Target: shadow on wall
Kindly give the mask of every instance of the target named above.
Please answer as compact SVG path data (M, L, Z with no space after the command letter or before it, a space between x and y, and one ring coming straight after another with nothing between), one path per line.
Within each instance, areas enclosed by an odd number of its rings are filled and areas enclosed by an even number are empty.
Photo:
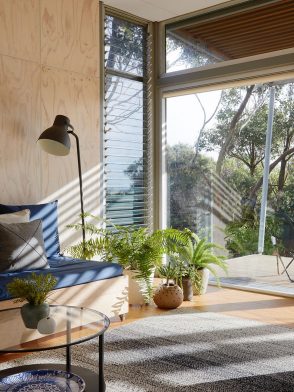
M79 181L78 176L76 179L63 186L63 187L40 201L40 203L44 203L56 200L58 200L58 222L61 250L61 251L65 248L82 239L81 234L71 229L66 227L67 225L79 222L79 214L81 213L80 204ZM101 204L103 188L100 184L102 184L102 168L100 164L83 173L83 191L84 209L85 211L97 216L102 216L102 208Z

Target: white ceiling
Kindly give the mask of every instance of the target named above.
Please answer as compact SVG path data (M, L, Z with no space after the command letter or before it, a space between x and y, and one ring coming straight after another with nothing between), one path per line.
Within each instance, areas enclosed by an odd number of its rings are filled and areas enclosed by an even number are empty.
M151 21L160 21L195 11L213 6L222 3L230 2L227 0L104 0L105 4L122 10Z

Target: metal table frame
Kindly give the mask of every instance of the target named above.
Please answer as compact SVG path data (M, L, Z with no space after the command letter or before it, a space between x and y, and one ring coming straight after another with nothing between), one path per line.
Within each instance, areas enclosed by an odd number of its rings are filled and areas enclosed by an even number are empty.
M99 332L88 337L86 337L76 342L72 342L70 338L71 323L67 319L67 340L66 344L56 345L49 347L32 349L32 348L18 350L16 349L10 349L0 350L0 354L33 352L42 351L47 351L66 347L66 365L52 363L35 365L27 365L7 369L0 371L0 379L9 375L15 374L27 370L56 369L66 370L69 374L73 369L75 373L83 378L86 384L86 392L106 392L106 386L104 376L104 333L107 329L110 323L109 318L100 312L94 311L103 316L105 326ZM86 342L86 341L94 339L95 337L99 337L98 360L98 375L91 371L77 366L72 366L71 361L71 346ZM73 306L66 306L69 313L71 308L76 309L74 308L83 309ZM0 319L1 317L1 313L12 309L0 310ZM58 305L50 305L50 307L60 306Z

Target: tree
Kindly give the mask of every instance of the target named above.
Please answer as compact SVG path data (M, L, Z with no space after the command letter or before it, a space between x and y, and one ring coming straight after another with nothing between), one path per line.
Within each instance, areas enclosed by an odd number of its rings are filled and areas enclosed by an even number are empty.
M259 111L264 104L265 94L264 89L256 88L253 85L246 88L234 88L223 91L220 108L217 112L214 126L208 129L204 130L202 138L199 142L200 151L211 151L216 149L219 151L216 166L216 174L220 174L226 157L234 153L240 156L240 158L250 165L254 166L259 159L255 156L256 152L255 145L252 146L249 134L245 139L250 139L251 146L248 146L248 153L249 157L245 158L239 154L241 153L233 149L239 144L235 141L250 131L250 127L248 127L248 123L252 117ZM242 147L244 141L240 140ZM254 143L260 143L260 139ZM252 155L254 156L252 160Z
M254 84L246 89L246 93L237 110L234 114L230 122L227 130L226 135L222 143L217 162L216 167L216 174L220 174L225 157L229 153L232 148L232 143L235 136L237 132L239 122L242 116L247 104L254 89Z
M276 105L274 115L273 132L272 153L271 153L273 160L270 165L269 172L270 173L279 166L279 172L276 186L277 190L276 195L279 201L286 184L288 173L289 164L294 154L294 124L294 84L292 83L284 86L277 91L276 98ZM263 178L261 175L252 188L249 197L254 199L263 182Z
M172 71L180 69L195 68L217 62L219 57L218 56L217 60L215 55L191 40L187 40L186 37L181 37L179 33L175 33L167 30L166 39L166 57L167 61L166 67L167 71Z
M116 71L126 73L142 76L144 65L144 52L146 48L144 38L144 27L112 16L106 16L105 23L105 43L106 53L105 57L106 61L105 65L106 69ZM105 82L105 91L106 101L110 102L113 98L117 104L108 107L107 117L111 117L111 122L112 126L125 122L126 118L130 118L135 113L139 111L143 105L143 101L141 98L142 90L129 85L130 79L108 73ZM126 97L126 91L128 92Z
M219 111L217 112L214 126L209 129L204 130L202 138L199 142L200 147L200 151L219 149L218 157L216 167L216 172L220 174L224 164L226 157L234 158L242 162L249 170L252 177L255 177L257 168L263 164L268 112L268 105L266 100L268 87L263 88L250 86L246 91L243 89L234 89L226 90L223 96ZM278 191L282 191L286 183L288 162L292 158L293 154L292 146L294 139L293 119L294 115L294 98L293 84L289 84L281 87L276 87L276 105L274 118L272 148L271 155L273 160L270 167L270 172L279 166L278 187ZM262 183L262 174L252 186L251 192L248 192L253 200L256 197Z
M206 231L206 236L209 236L208 229L206 222L207 216L210 212L210 207L211 190L210 177L212 162L209 158L198 156L197 161L194 163L194 158L195 152L192 146L182 144L178 144L173 146L168 146L167 151L168 190L168 197L170 226L181 229L188 228L197 232Z

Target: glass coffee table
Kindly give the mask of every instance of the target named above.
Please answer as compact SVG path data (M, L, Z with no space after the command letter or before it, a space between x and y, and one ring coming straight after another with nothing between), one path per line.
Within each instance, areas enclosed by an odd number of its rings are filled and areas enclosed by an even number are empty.
M0 371L0 391L49 391L57 392L62 391L66 392L97 391L102 392L106 390L103 371L104 351L104 333L108 327L110 322L106 315L92 309L69 306L50 305L50 312L49 317L55 321L54 333L42 334L36 329L29 329L25 327L20 314L20 308L16 308L0 311L0 353L20 353L51 350L61 348L66 348L66 364L53 363L30 365L11 368ZM71 365L71 347L94 338L99 336L98 355L98 375L88 369Z

